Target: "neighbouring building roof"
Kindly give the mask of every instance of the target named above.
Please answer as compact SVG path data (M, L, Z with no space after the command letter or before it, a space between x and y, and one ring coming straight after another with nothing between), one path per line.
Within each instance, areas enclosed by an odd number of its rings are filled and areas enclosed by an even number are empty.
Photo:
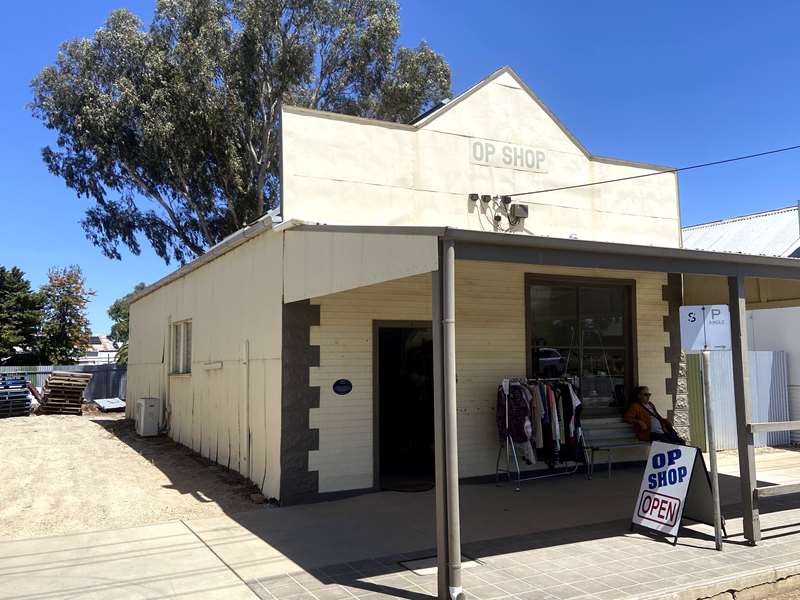
M92 334L90 338L89 349L90 351L99 352L116 352L117 349L114 343L107 335L101 334Z
M789 207L725 219L683 228L683 248L690 249L784 257L800 257L800 217L797 206Z

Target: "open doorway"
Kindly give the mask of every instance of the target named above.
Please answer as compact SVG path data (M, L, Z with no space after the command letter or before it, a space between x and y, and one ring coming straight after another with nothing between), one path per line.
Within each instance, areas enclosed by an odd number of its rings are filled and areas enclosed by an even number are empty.
M433 344L431 326L425 323L384 323L375 324L377 369L376 430L376 484L379 489L412 492L429 490L434 486L434 415L433 392Z

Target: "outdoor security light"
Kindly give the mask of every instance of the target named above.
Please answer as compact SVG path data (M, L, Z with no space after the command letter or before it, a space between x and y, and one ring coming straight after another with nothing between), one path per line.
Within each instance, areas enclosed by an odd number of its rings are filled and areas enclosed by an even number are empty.
M511 204L509 208L510 208L510 216L515 219L519 219L528 218L529 214L529 206L522 204Z

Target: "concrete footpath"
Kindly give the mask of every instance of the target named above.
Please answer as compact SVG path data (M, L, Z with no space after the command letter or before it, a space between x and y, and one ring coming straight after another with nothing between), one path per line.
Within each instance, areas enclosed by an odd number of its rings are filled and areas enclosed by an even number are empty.
M86 599L154 600L163 598L303 600L374 599L397 598L419 600L435 596L435 569L406 563L434 555L430 548L319 566L320 560L297 563L242 525L219 529L216 518L193 523L178 522L133 528L0 543L0 598L5 600ZM468 597L481 600L638 599L691 600L714 597L724 599L767 598L800 586L800 511L787 499L783 504L771 503L762 518L764 541L756 547L747 546L741 536L741 521L729 514L729 535L723 553L714 550L709 527L700 525L684 529L676 548L660 537L628 532L629 521L617 521L467 542L462 546L465 557L464 584ZM341 544L343 557L352 550ZM337 546L336 538L326 542Z
M258 596L230 569L181 521L119 530L95 532L16 541L0 542L0 598L22 600L102 599L135 600L162 598L182 598L204 600L255 600Z
M434 596L436 588L435 568L424 560L434 555L433 492L406 494L385 492L311 505L256 510L217 517L114 530L0 542L0 599L34 600L77 599L153 600L165 598L212 599L323 600L396 598L418 600ZM703 524L683 528L677 547L661 537L629 532L630 512L641 477L641 468L615 468L611 480L604 473L589 481L579 475L526 483L518 493L509 485L462 485L461 492L464 585L468 598L483 600L655 599L692 600L717 596L724 600L772 597L800 585L800 495L783 496L761 504L763 540L757 547L748 547L741 534L735 459L722 456L720 485L729 535L723 553L714 550L711 528ZM800 452L782 451L759 454L759 478L765 484L800 479Z

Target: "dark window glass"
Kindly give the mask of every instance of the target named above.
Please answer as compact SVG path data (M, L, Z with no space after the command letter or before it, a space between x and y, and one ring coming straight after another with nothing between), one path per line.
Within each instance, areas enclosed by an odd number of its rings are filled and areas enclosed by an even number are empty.
M604 409L624 406L626 385L631 375L632 354L630 325L631 321L630 291L627 286L560 283L544 283L532 283L529 287L529 327L531 350L531 372L534 377L550 377L570 376L578 380L586 409Z

